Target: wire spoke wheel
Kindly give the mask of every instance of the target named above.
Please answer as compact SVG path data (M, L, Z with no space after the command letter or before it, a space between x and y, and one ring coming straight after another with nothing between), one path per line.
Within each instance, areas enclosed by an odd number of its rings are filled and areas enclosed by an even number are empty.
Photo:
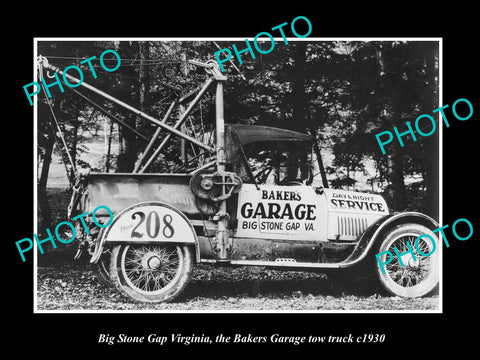
M105 249L100 258L94 267L96 276L100 281L102 283L107 286L112 286L112 280L110 276L109 270L109 266L111 257L111 249Z
M143 302L166 302L171 300L177 296L183 289L186 285L192 266L191 251L187 246L158 244L148 245L138 245L128 244L116 246L112 252L112 257L110 265L110 274L121 293L136 301Z
M439 258L438 241L436 236L430 229L418 224L402 224L392 229L385 237L383 241L380 245L377 254L386 251L390 252L381 255L379 260L383 263L390 261L384 265L384 274L377 261L376 265L377 274L382 285L388 292L394 295L406 297L416 297L423 296L429 293L437 286L439 279ZM434 244L428 236L421 237L417 240L418 237L425 234L429 235L435 241Z
M180 248L174 247L171 249L163 248L157 245L149 247L143 246L137 248L130 246L122 253L123 258L122 261L124 265L122 269L127 282L139 291L149 293L156 293L160 292L177 278L180 274L180 259L182 255Z
M416 236L408 235L406 236L402 236L393 242L388 250L393 254L393 260L385 266L386 271L392 280L404 287L410 287L419 284L427 278L432 269L432 265L431 258L423 255L424 254L428 254L432 251L433 247L430 243L430 246L422 237L417 244L417 246L420 252L416 250L415 244ZM394 250L395 246L400 254L409 251L408 242L415 254L415 260L412 255L408 254L399 259Z

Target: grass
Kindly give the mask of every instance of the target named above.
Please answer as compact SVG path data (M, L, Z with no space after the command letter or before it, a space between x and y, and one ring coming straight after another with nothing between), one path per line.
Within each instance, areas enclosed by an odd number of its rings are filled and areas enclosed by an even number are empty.
M79 243L75 240L70 243L66 244L56 241L56 246L55 250L50 243L43 243L44 254L38 253L38 265L42 267L53 267L74 266L82 264L80 262L75 265L71 264L76 261L73 260L78 244ZM67 208L70 201L71 192L67 189L63 188L47 188L47 195L51 209L51 224L49 229L55 238L54 230L56 225L63 221L68 221L67 214ZM46 230L42 226L42 224L38 223L38 235L39 239L45 239L47 236Z

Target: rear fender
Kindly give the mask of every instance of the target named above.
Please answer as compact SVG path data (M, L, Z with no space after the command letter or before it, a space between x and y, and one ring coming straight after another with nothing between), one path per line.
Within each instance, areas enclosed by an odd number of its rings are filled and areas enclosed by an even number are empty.
M374 251L375 245L377 242L382 240L384 234L390 229L398 224L409 223L414 223L423 225L432 230L437 229L440 225L432 218L419 212L404 212L402 213L390 214L379 219L366 230L361 236L355 248L348 258L344 260L344 268L353 266L361 262L370 254Z
M193 226L187 217L178 209L168 204L156 201L154 202L143 202L132 205L122 210L116 214L111 224L100 234L100 238L90 261L92 263L96 263L99 259L105 246L125 243L126 244L153 244L157 243L170 244L183 244L190 245L195 247L196 257L198 263L200 260L200 255L197 236Z

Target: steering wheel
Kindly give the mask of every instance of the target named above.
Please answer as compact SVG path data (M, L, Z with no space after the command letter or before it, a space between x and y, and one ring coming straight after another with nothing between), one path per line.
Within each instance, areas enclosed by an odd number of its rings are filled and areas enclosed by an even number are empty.
M279 184L279 185L286 186L300 186L304 185L301 181L293 180L288 180L290 181L286 181Z
M255 176L254 174L255 181L260 184L264 184L272 170L273 170L273 166L268 166L263 169L259 171Z

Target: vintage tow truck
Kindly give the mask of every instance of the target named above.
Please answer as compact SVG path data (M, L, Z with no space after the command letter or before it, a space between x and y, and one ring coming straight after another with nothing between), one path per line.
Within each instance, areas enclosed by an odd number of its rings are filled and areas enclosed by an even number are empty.
M167 302L176 298L185 287L195 264L209 264L213 266L258 266L280 270L315 271L338 274L367 276L365 281L375 281L391 294L404 297L424 296L435 290L439 281L439 251L427 256L417 253L419 248L423 254L431 253L433 244L422 237L413 251L407 251L417 237L426 233L438 242L437 236L431 231L439 227L434 219L417 212L391 213L381 195L328 188L326 179L320 184L312 184L311 165L303 166L299 178L281 178L282 157L289 149L312 146L313 139L310 135L272 127L225 123L223 111L223 84L226 79L215 62L202 63L190 60L191 64L204 67L208 78L203 86L173 102L164 118L160 121L87 84L82 85L158 126L132 173L91 173L78 179L69 207L69 217L88 211L90 217L97 206L108 206L114 215L111 225L94 233L95 228L80 241L80 250L87 250L91 255L91 263L98 265L100 277L113 283L122 294L137 302ZM172 135L181 137L183 147L188 143L197 149L196 156L185 162L185 169L196 167L184 173L145 173L149 166ZM183 126L192 109L210 85L215 85L215 130L201 138L190 136ZM252 169L251 159L247 155L248 149L266 149L280 160ZM173 127L166 124L166 120L175 107L189 101L193 97ZM395 258L381 269L374 255L389 250ZM44 58L39 59L43 69L63 73ZM162 143L151 153L161 130L168 131ZM401 265L394 251L394 246L402 258ZM66 74L71 83L79 80ZM105 211L104 222L111 220ZM103 218L99 210L95 218Z

